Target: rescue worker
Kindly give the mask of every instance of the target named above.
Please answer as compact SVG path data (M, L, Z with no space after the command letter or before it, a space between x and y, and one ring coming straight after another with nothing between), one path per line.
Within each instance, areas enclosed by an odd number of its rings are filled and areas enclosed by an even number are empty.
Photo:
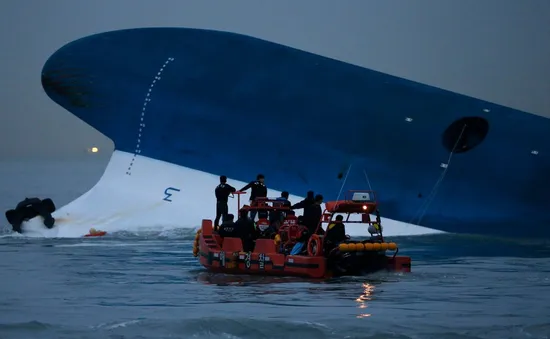
M382 235L383 228L382 225L382 218L380 218L380 212L377 208L376 211L376 221L370 225L369 225L368 229L367 229L370 234L370 237L371 241L384 241L384 237Z
M337 215L334 221L327 226L325 237L325 250L327 254L341 242L347 239L345 228L343 221L343 215Z
M239 231L236 226L234 222L234 215L232 214L228 214L224 216L223 221L219 228L218 234L223 238L228 237L240 237Z
M214 229L218 229L220 218L225 216L228 212L228 199L230 194L236 192L236 188L232 186L227 183L227 177L223 174L220 178L220 183L215 189L215 194L217 202L216 205L216 217L214 221Z
M262 211L258 212L259 220L257 224L256 225L256 239L266 239L273 238L277 232L273 225L267 221L267 223L263 223L264 219L266 221L268 216L268 212L266 211Z
M256 232L254 222L248 218L247 210L241 209L239 213L239 219L235 222L235 226L239 231L240 235L243 245L243 252L249 252L253 251L255 243L256 237Z
M289 192L285 191L284 190L281 194L280 198L277 198L277 200L279 200L283 201L283 206L291 208L291 204L289 200Z
M239 190L244 192L251 187L250 199L249 197L250 202L250 206L255 206L254 200L257 198L263 197L263 198L267 197L267 188L264 182L265 178L263 174L258 174L256 180L251 182ZM250 217L253 221L255 219L257 212L255 209L250 212Z
M270 222L273 223L282 223L285 217L286 217L286 213L280 210L272 210L270 214ZM291 204L289 200L288 201L289 195L290 194L286 191L281 192L281 197L276 199L277 200L282 202L282 206L290 208Z
M308 191L305 199L291 206L291 209L302 209L314 203L314 192L312 191Z
M292 249L290 253L290 255L305 255L307 252L307 245L306 247L307 241L308 241L310 236L309 231L305 228L304 227L301 231L296 243Z
M381 240L382 234L382 226L378 222L374 222L374 223L368 226L368 232L369 232L371 236L371 240Z
M304 209L303 218L304 226L306 226L311 234L314 234L321 219L322 213L321 205L323 202L323 196L319 194L315 196L313 204L308 205ZM323 234L324 232L321 227L317 233L318 234Z

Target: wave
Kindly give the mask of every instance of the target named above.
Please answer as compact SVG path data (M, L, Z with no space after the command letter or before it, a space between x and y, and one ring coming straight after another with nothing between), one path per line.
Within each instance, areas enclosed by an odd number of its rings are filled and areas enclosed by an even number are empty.
M279 338L313 338L317 339L328 338L367 339L390 338L455 338L521 338L525 337L536 338L545 338L550 331L550 324L544 323L524 326L510 325L483 327L471 327L458 330L449 328L445 326L426 326L420 323L400 324L394 324L390 326L389 320L383 320L376 326L367 326L362 322L355 319L336 323L328 321L297 321L277 319L230 318L218 317L205 317L197 319L171 320L162 320L138 318L102 323L79 328L73 326L49 324L36 321L8 324L0 324L0 334L3 339L19 338L30 336L39 336L43 338L152 338L213 338L217 339L226 338L236 339ZM388 325L386 330L380 330L381 325Z

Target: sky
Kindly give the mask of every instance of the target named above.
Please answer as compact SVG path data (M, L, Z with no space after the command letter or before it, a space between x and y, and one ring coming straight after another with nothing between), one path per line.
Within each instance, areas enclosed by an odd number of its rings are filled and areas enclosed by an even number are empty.
M1 0L0 5L0 161L18 158L58 157L65 158L83 156L89 147L96 146L106 155L114 148L111 141L50 100L45 94L40 83L41 69L48 57L65 44L87 35L119 29L142 27L190 27L223 30L246 34L471 96L539 115L550 116L550 0L339 0L282 0L278 1L244 0L154 0L95 0L91 1L63 0Z

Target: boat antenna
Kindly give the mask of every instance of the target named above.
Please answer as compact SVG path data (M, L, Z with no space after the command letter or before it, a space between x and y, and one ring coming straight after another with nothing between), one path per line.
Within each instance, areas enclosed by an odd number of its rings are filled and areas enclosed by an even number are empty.
M338 195L336 201L338 201L340 196L341 196L342 192L347 180L349 174L352 166L351 162L346 173L346 174Z
M437 192L443 181L450 166L451 160L455 150L457 147L462 137L467 126L465 123L449 155L446 165L444 166L444 170L439 177L433 187L425 202L421 205L419 209L411 219L411 220L408 222L412 224L414 219L419 212L422 211L419 216L417 225L421 225L420 224L430 205L433 201Z

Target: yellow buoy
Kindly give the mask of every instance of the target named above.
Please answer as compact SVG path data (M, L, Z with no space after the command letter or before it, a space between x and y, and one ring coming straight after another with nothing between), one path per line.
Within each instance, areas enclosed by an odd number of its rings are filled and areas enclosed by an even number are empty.
M374 251L378 251L382 248L381 247L380 243L374 243L373 245L373 249Z
M397 249L397 244L392 242L390 243L388 243L388 249L394 251Z
M364 249L364 245L361 243L356 243L355 246L356 251L363 251Z
M365 250L368 251L372 251L373 249L373 244L371 243L365 243L364 246Z
M388 244L386 243L381 243L380 245L380 249L383 250L387 250L388 248Z
M349 250L349 244L345 243L341 243L340 245L339 243L339 250L343 252L348 252Z

